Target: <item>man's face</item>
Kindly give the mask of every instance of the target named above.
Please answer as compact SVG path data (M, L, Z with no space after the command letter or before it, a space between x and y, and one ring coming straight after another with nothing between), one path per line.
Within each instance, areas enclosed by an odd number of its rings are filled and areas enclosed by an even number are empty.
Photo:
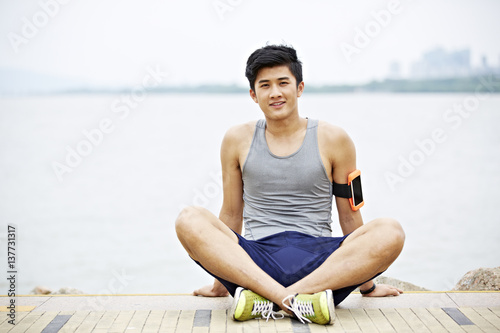
M255 83L255 91L250 90L250 94L253 100L258 103L267 118L274 120L286 119L291 115L298 112L298 107L297 100L302 94L304 86L302 81L297 88L296 79L287 66L284 65L261 69L258 74Z

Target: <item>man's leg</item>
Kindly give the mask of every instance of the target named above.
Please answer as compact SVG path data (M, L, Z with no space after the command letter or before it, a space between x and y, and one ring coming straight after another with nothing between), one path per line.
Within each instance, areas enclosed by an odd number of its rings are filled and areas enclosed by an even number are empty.
M399 255L403 247L405 235L399 223L392 219L381 218L368 223L352 232L343 242L339 249L332 253L325 262L310 274L287 288L289 294L300 293L310 294L329 289L335 290L354 285L362 284L377 274L386 270Z
M282 299L288 295L286 289L272 278L259 267L255 263L238 243L238 239L231 229L206 209L195 207L188 207L183 210L176 221L176 231L180 241L190 256L213 274L221 278L253 291L277 304L281 304Z

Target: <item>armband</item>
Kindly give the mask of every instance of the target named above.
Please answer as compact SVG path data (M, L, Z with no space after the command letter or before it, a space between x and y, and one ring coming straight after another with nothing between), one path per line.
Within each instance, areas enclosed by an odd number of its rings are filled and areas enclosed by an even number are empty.
M359 170L356 170L348 175L348 184L338 184L334 182L332 184L333 187L332 190L333 195L344 198L348 198L353 211L359 210L364 204L361 185L361 176Z

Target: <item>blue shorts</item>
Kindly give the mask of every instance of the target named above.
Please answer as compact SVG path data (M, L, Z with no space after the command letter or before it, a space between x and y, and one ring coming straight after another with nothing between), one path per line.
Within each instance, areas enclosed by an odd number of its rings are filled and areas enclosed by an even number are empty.
M235 233L238 237L240 246L245 250L255 263L276 281L285 287L289 286L300 280L318 268L333 252L339 248L341 244L347 236L341 237L316 237L294 231L286 231L255 240L247 240L240 235ZM349 287L344 288L333 291L333 295L335 306L343 300L360 285L354 285ZM230 294L234 296L235 291L238 286L231 282L221 279L204 269L210 274L216 278L226 287ZM199 262L198 264L203 267Z

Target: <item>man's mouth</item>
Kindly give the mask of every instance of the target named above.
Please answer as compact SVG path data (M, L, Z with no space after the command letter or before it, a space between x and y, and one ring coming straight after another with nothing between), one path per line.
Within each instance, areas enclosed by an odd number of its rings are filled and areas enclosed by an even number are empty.
M286 103L283 101L279 102L271 103L270 106L277 107L281 106Z

